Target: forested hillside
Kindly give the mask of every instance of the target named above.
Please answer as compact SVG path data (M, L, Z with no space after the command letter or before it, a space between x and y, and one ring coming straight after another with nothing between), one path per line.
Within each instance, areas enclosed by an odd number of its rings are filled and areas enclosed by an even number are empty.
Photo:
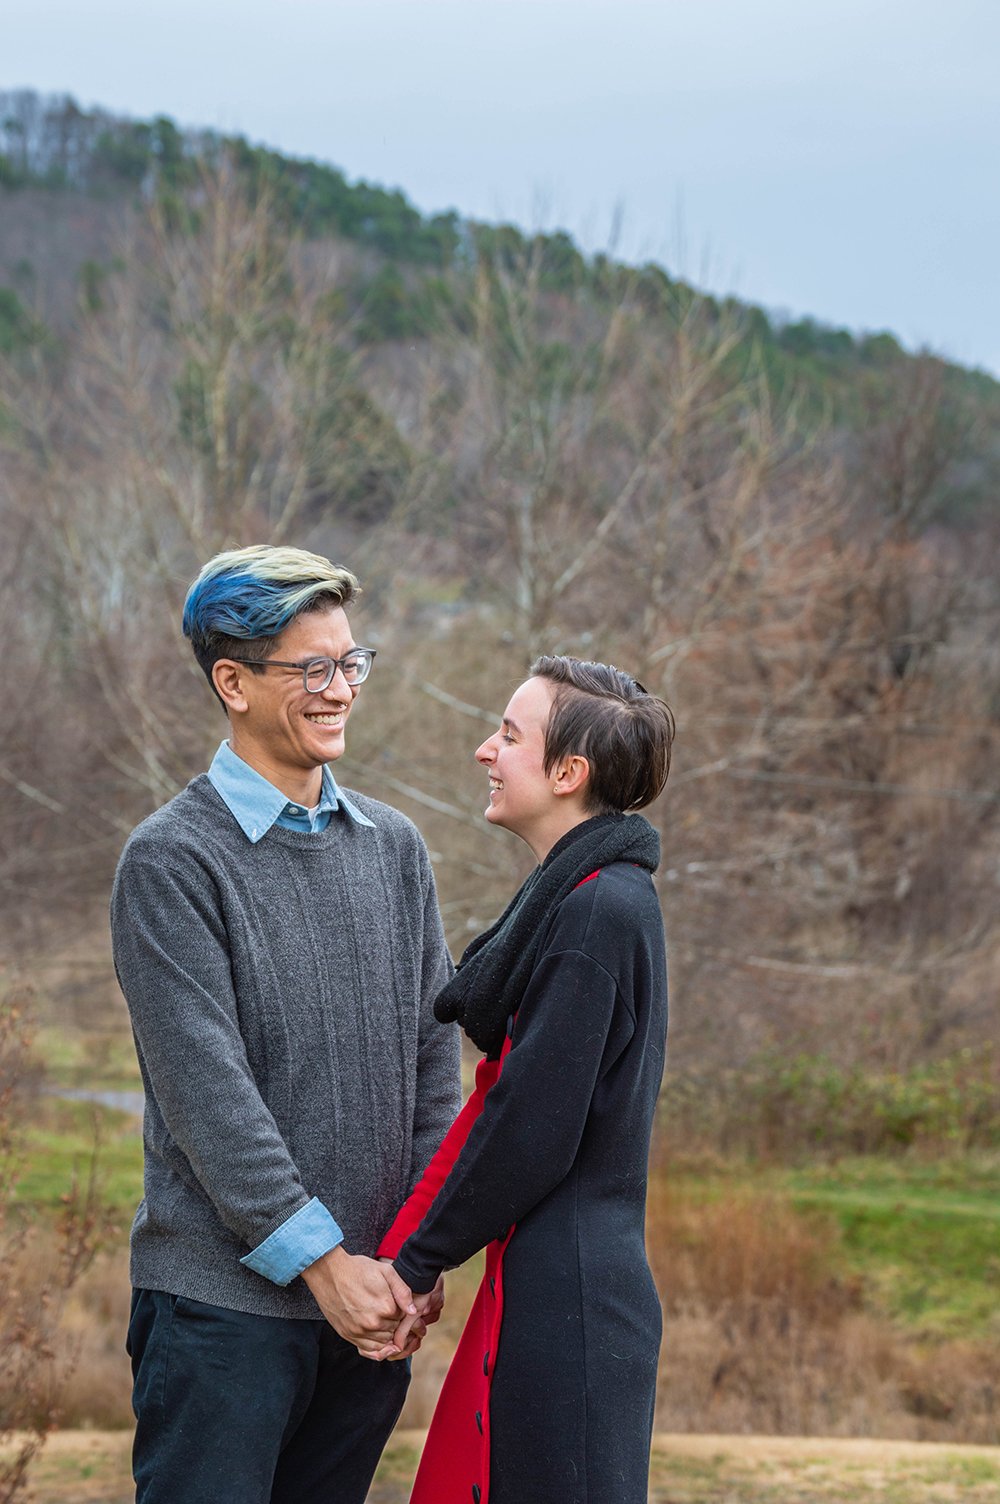
M5 714L0 730L3 928L8 953L57 952L100 928L114 860L129 827L202 767L224 728L178 634L178 605L199 562L224 545L281 539L349 562L367 587L357 629L380 653L352 730L346 780L412 812L430 839L452 944L493 916L526 863L514 840L483 825L484 784L470 753L538 649L617 660L672 702L680 725L674 774L657 811L666 857L657 879L670 933L675 1063L686 1074L801 1052L891 1072L942 1056L992 1080L993 1059L958 1051L993 1040L996 1014L1000 696L997 569L1000 386L929 355L906 355L889 333L862 337L705 296L663 269L583 255L568 237L418 214L401 193L349 182L340 171L158 121L130 122L24 93L0 98L0 490Z
M117 853L132 825L205 767L226 726L179 631L180 603L200 563L221 547L263 541L298 543L350 564L365 585L352 625L379 656L352 719L342 781L405 808L428 837L452 949L494 917L531 861L525 847L484 822L485 778L471 755L539 649L618 661L673 704L679 729L668 791L652 810L665 855L656 879L669 937L671 1035L650 1175L648 1246L666 1317L656 1425L666 1429L999 1441L996 1287L1000 786L1000 386L987 376L902 350L891 334L855 335L704 295L667 269L582 254L569 237L418 213L402 194L163 119L138 123L25 92L0 96L0 642L0 1188L0 1424L20 1440L0 1455L0 1496L15 1497L27 1456L53 1425L130 1426L125 1232L143 1184L136 1059L108 953L106 906ZM425 1426L478 1274L472 1265L450 1277L448 1307L416 1369L403 1424Z

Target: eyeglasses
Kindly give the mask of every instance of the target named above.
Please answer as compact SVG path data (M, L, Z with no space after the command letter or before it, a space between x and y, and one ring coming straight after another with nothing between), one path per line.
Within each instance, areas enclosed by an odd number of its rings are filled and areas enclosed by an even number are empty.
M259 660L243 658L234 658L229 660L257 668L280 667L301 670L303 686L307 693L320 693L328 688L339 669L350 686L360 685L368 677L377 650L359 647L354 649L343 658L315 657L303 663L269 659Z

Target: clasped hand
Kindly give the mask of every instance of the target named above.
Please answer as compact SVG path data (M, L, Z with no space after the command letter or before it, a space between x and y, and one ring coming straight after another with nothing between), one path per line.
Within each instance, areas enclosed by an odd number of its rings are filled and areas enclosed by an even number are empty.
M374 1260L361 1255L350 1255L339 1245L302 1272L325 1318L343 1338L355 1345L362 1356L378 1361L407 1358L418 1349L429 1325L438 1320L443 1303L443 1279L428 1293L415 1295L397 1273L390 1260Z

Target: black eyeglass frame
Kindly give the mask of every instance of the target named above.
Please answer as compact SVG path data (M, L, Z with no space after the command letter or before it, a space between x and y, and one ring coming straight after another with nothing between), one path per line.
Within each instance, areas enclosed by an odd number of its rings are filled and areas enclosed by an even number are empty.
M247 665L253 668L280 667L301 670L304 692L312 694L321 693L327 689L332 682L339 667L350 687L361 685L369 676L376 653L374 649L358 646L342 658L338 659L325 656L318 656L302 662L268 659L250 659L243 657L230 658L229 661ZM312 688L308 682L309 670L318 664L323 664L325 675L323 683ZM364 669L353 679L348 675L346 666L353 658L364 657Z

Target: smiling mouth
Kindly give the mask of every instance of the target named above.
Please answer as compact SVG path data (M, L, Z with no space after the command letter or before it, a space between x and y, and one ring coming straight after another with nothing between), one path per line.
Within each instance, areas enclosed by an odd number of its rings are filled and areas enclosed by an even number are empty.
M490 776L488 782L490 792L500 791L504 788L503 781Z
M344 722L344 713L342 711L335 713L325 713L321 714L311 713L306 713L306 719L315 724L323 726L334 727L342 726Z

